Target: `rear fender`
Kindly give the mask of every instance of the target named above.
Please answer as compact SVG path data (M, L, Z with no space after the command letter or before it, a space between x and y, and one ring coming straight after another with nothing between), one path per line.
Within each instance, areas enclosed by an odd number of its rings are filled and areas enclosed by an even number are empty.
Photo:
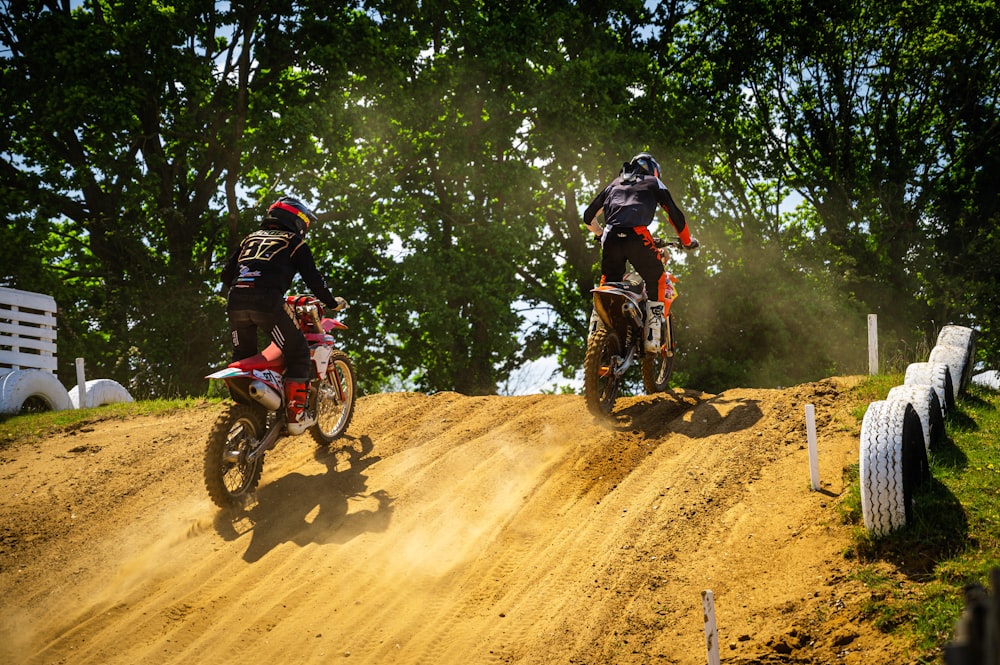
M595 310L605 326L617 332L624 339L629 328L642 328L643 314L639 299L634 293L612 287L602 286L592 290Z
M249 371L233 367L228 367L207 376L206 378L224 380L229 390L231 397L237 402L245 404L255 404L249 393L249 385L256 380L266 384L276 390L279 394L283 392L283 376L279 372L272 370L255 370Z

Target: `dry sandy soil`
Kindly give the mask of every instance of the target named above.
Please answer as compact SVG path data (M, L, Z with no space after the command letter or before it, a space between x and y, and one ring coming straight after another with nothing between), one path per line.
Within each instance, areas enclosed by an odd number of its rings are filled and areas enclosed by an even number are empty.
M202 481L202 453L209 428L224 407L212 402L165 416L97 420L32 441L15 442L0 450L0 662L5 663L458 663L707 663L702 593L713 591L722 663L914 664L922 654L876 629L863 611L872 594L852 574L863 565L848 555L852 538L837 509L845 491L842 469L858 461L859 424L850 412L846 389L857 379L837 378L781 390L730 390L718 395L686 391L620 400L611 422L593 420L578 396L469 397L453 393L376 395L360 398L349 434L326 451L307 436L283 440L267 459L255 502L242 517L227 516L210 505ZM816 408L821 491L811 491L804 406Z

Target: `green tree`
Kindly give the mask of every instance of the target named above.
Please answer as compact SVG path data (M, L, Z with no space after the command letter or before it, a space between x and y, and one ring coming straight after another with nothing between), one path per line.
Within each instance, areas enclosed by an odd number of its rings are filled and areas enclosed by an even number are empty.
M694 170L692 197L696 217L713 221L704 232L711 250L689 290L718 304L713 319L730 323L745 344L769 344L768 355L795 356L796 344L809 342L817 358L838 347L835 339L857 335L857 318L865 311L879 313L882 337L910 344L935 332L934 326L956 320L983 322L983 304L936 297L935 266L957 257L949 276L955 293L965 289L966 252L956 247L963 235L944 231L951 223L932 214L949 173L969 175L989 163L970 147L989 145L989 122L959 139L962 153L978 165L953 169L943 149L953 135L957 105L982 118L995 109L995 7L982 13L980 4L840 1L818 5L791 0L777 3L706 3L681 26L680 54L697 53L689 59L664 57L664 71L678 63L684 75L682 100L703 120L706 130L686 143L693 155L704 155ZM754 383L761 369L759 353L731 348L735 340L712 338L704 320L692 321L698 352L689 362L702 384ZM806 303L842 303L844 314L805 319ZM988 252L991 242L980 217L971 222L979 250ZM770 294L754 307L742 307L748 289ZM846 359L828 366L833 372L863 368ZM995 269L984 267L977 279L983 284L996 283ZM975 77L963 76L972 62L982 65ZM765 271L751 264L764 259L772 265ZM936 46L943 40L955 48L946 52ZM777 325L795 336L772 334ZM731 278L745 275L743 290ZM961 102L953 94L961 81ZM799 340L789 347L777 342Z
M72 357L85 356L93 374L117 379L139 396L201 392L206 368L224 357L225 321L215 276L222 256L257 221L260 200L286 190L307 191L311 180L303 176L318 148L310 108L345 77L348 48L334 59L327 42L316 42L317 25L333 26L348 34L357 22L363 32L370 21L362 14L323 3L322 11L293 22L284 17L285 3L219 4L202 0L155 3L94 1L71 10L63 2L11 4L0 20L4 51L0 100L8 111L0 156L4 200L11 202L10 226L37 230L38 248L5 267L4 282L25 289L55 292L60 308L60 378L72 385ZM323 70L311 59L322 56Z

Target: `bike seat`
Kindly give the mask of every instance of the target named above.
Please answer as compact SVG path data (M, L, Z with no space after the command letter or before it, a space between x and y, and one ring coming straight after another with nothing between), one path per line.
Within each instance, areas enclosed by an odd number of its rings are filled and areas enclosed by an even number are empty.
M643 280L637 276L628 276L624 281L616 282L606 282L601 286L614 288L632 293L638 296L643 296L645 290Z
M229 364L228 366L248 370L272 370L279 371L284 369L285 361L281 350L276 344L272 343L261 352L255 355Z

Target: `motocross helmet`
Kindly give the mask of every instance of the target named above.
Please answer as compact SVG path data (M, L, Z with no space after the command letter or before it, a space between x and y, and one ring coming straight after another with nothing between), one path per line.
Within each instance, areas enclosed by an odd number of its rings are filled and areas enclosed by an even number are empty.
M316 222L318 218L309 208L296 198L283 196L269 207L264 222L264 226L277 226L296 233L304 237L311 223Z
M661 174L660 166L653 156L647 152L641 152L633 157L630 163L633 172L643 173L649 175L659 178Z

